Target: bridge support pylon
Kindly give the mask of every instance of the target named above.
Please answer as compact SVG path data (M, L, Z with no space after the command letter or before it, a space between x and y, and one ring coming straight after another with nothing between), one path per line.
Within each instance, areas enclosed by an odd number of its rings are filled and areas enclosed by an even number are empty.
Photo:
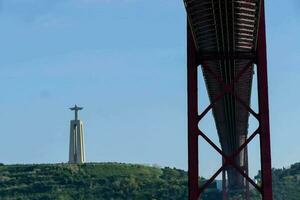
M198 114L198 66L202 64L201 56L196 48L191 29L190 24L188 19L187 34L187 74L188 106L188 174L189 200L198 200L207 187L214 181L217 176L225 170L229 166L237 170L245 179L251 185L261 193L262 200L273 200L272 189L271 149L270 140L269 107L268 98L267 58L266 42L265 19L264 1L262 0L261 5L259 21L258 35L257 50L251 58L249 63L234 79L232 83L227 84L222 81L212 71L208 70L216 80L224 85L224 94L230 94L234 96L237 102L241 104L244 108L258 120L259 126L257 130L250 134L241 146L231 155L227 155L215 144L199 129L198 125L201 120L214 105L217 102L212 102L203 113ZM234 94L233 87L234 81L238 81L245 71L254 65L257 67L258 113L252 110L250 106L246 105L239 97ZM215 174L207 180L207 182L200 187L199 184L199 153L198 140L200 137L205 141L222 156L223 164ZM242 151L246 150L248 145L258 134L260 141L261 171L261 180L260 184L255 183L249 176L247 170L243 169L233 161ZM206 55L208 59L244 59L246 58L236 54L231 55L229 54L219 56L213 55ZM249 166L244 167L248 169Z

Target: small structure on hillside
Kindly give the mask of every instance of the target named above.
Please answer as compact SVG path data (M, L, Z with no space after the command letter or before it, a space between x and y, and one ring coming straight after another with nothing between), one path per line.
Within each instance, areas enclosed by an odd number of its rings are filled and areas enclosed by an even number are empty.
M75 119L70 121L70 137L69 156L69 163L72 163L81 164L85 162L85 157L84 138L83 123L79 118L78 112L84 108L80 107L79 107L76 105L73 107L69 109L75 112Z

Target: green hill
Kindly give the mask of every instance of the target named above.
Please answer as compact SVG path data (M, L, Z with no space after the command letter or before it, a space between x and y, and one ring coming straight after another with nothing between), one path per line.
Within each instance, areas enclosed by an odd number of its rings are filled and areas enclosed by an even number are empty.
M0 200L69 200L73 199L80 200L80 199L87 200L101 199L110 200L156 200L182 200L187 199L187 173L182 170L167 168L163 168L140 165L112 163L90 163L81 165L61 164L25 165L0 165ZM275 200L300 200L300 163L292 165L289 169L277 169L273 170L273 177L274 194ZM221 199L221 194L213 184L202 197L203 200L216 200ZM251 199L255 200L259 199L254 192ZM257 179L260 179L258 174Z
M103 199L107 200L111 199L115 200L120 199L124 199L128 200L133 199L141 200L168 199L187 199L187 175L185 171L176 169L151 167L140 165L109 163L101 163L95 164L94 163L79 165L62 164L42 165L4 165L0 166L0 200L13 199L37 199L50 200L61 199L66 200L70 199L99 200ZM206 196L216 195L215 189L210 189Z
M277 169L273 170L273 188L275 200L300 200L300 163L296 163L296 164L291 165L291 167L287 169L283 168L284 169Z

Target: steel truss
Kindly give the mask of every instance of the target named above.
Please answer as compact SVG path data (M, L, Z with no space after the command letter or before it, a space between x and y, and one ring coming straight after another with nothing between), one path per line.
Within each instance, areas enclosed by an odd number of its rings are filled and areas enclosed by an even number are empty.
M269 116L268 93L267 66L266 38L265 23L264 2L262 0L259 26L257 51L253 54L237 53L221 53L201 54L201 52L197 52L189 23L187 29L187 68L188 90L188 152L189 200L197 200L205 190L215 179L221 172L225 171L226 167L230 166L237 170L247 181L261 193L263 200L272 200L272 181L270 135ZM203 132L199 129L198 125L206 114L210 111L219 100L223 98L227 94L234 96L235 100L239 103L252 115L258 120L259 126L235 152L228 156ZM198 114L198 67L203 61L210 60L221 60L223 59L245 59L250 61L234 78L232 82L227 84L207 65L202 66L210 73L215 80L223 86L223 90L202 113ZM199 179L198 140L200 136L205 141L222 156L223 163L211 178L209 178L205 184L199 187ZM243 169L233 161L243 150L247 150L247 145L259 134L260 142L261 170L261 185L256 184L248 175L247 170ZM257 113L242 100L234 91L234 85L247 70L255 64L257 67L258 96L258 103L259 111Z

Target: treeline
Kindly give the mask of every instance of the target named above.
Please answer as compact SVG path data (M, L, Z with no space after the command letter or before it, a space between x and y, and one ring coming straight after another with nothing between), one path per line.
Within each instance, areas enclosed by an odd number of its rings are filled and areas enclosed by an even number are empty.
M188 192L187 187L187 172L177 169L153 167L140 165L112 163L91 163L80 165L69 164L29 165L0 165L0 200L74 200L138 200L183 200L187 199ZM289 169L277 169L273 170L273 178L274 194L275 200L300 200L300 163L292 165ZM222 193L216 189L216 183L213 183L202 197L202 200L220 200ZM256 200L260 199L259 195L253 190L251 195L251 199ZM237 197L238 200L243 197ZM258 174L257 179L260 179Z

